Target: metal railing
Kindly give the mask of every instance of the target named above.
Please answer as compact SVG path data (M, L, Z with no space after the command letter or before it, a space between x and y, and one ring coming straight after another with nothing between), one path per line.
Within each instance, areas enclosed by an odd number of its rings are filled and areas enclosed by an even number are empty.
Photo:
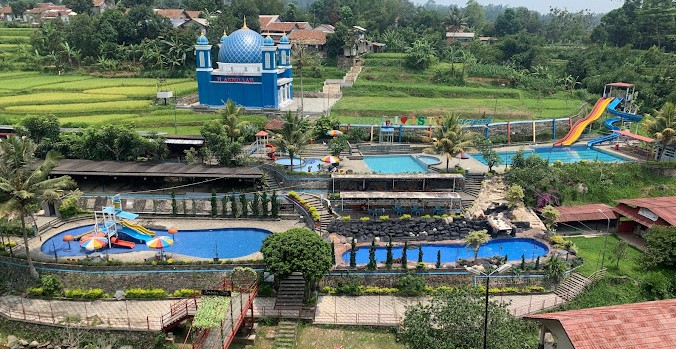
M260 307L256 307L257 312L256 316L260 318L275 318L298 319L314 319L316 312L316 308L312 307L304 307L297 309L277 309L273 306L262 306Z
M171 304L170 308L170 312L161 316L160 321L162 330L165 331L172 326L177 323L185 319L190 316L194 315L197 309L197 298L190 298L188 299L183 299L175 303Z

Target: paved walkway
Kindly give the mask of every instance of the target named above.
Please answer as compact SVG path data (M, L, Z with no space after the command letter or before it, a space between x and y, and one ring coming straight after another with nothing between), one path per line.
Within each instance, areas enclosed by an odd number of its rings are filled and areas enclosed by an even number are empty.
M52 325L87 326L91 327L126 330L149 330L156 331L161 329L160 317L170 311L171 304L177 300L137 300L117 301L113 300L79 301L29 299L15 296L1 296L0 301L0 314L12 319ZM395 326L402 321L407 306L429 302L429 297L365 296L354 297L346 296L319 296L314 322L319 324ZM552 293L533 295L497 296L492 299L508 304L509 311L516 316L522 316L540 311L563 303L562 299ZM280 312L274 310L274 297L259 297L254 304L254 313L255 317L270 316L295 316L298 312L288 311Z

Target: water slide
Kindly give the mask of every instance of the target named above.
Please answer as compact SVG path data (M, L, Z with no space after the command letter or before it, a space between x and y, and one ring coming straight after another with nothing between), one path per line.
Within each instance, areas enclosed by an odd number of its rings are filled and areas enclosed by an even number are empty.
M267 155L271 160L276 161L278 158L275 156L276 146L268 143L267 145L266 143L266 147L270 148L269 153L268 151Z
M607 107L613 100L612 98L607 98L601 97L596 103L594 107L590 113L584 118L576 122L572 127L568 134L563 138L555 143L554 142L554 146L568 146L572 144L577 141L586 127L593 122L599 119Z
M95 233L95 229L94 229L87 231L81 234L77 235L73 237L75 241L79 241L82 237L88 234L91 234Z
M125 227L129 228L138 232L138 233L148 235L152 237L156 234L152 231L138 224L136 224L126 220L122 220L122 225Z
M609 105L607 109L611 114L617 117L607 119L604 124L607 129L611 131L619 131L620 127L619 126L623 120L635 122L638 122L642 120L642 116L636 114L632 114L620 111L618 111L615 109L619 103L615 103L615 101ZM620 135L616 132L613 132L610 134L588 142L586 146L591 147L598 144L616 139Z
M138 232L138 231L123 225L122 230L118 232L124 234L133 239L140 241L144 243L152 239L152 236L142 233Z
M110 240L111 244L116 246L123 247L127 248L132 249L135 247L135 243L133 242L128 241L119 239L118 237L111 237Z

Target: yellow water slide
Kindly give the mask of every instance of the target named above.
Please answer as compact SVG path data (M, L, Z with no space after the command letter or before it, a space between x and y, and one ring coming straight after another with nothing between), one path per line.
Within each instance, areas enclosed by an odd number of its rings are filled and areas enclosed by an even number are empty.
M569 146L578 140L585 128L594 121L598 120L605 110L608 105L614 98L603 98L603 97L598 100L593 109L588 116L582 119L575 123L567 135L559 141L554 144L554 146Z
M152 231L138 224L133 223L126 220L122 220L122 225L127 227L139 233L151 236L155 236L155 232Z

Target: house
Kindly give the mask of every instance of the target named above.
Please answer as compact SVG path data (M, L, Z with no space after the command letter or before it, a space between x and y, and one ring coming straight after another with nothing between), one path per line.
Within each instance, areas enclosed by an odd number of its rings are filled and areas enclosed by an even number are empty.
M0 21L10 22L15 21L14 15L13 15L11 7L7 6L8 7L0 7Z
M186 27L192 24L197 26L201 30L206 30L208 27L208 21L206 18L202 18L198 17L202 14L202 11L189 11L181 9L154 9L153 11L158 15L169 20L174 28L182 27Z
M315 30L324 32L328 34L336 33L335 32L335 28L333 25L325 24L321 24L314 28L314 30Z
M618 225L618 233L633 232L637 230L642 231L649 228L654 225L676 226L676 196L660 197L633 199L617 200L617 204L613 209L618 215L630 219L621 221Z
M646 348L676 348L676 299L592 308L526 316L525 319L536 321L540 324L539 349L549 348L566 349L623 349Z
M461 32L446 32L446 40L448 45L450 45L456 42L458 42L464 45L469 45L475 37L475 33Z
M92 9L93 13L97 14L101 14L107 10L113 8L114 8L115 4L113 1L109 0L92 0Z
M326 42L326 33L321 31L315 30L303 30L299 29L291 32L288 37L292 44L302 44L306 46L314 49L319 50L323 49Z
M260 29L261 35L271 37L275 43L279 43L279 40L285 35L290 38L290 33L297 30L313 30L312 26L307 22L281 22L278 15L260 15L259 17Z
M617 225L619 215L613 211L613 207L605 204L585 204L587 205L563 206L559 206L555 208L559 211L559 216L557 219L557 230L562 232L567 231L587 231L592 230L602 231L609 230Z
M33 25L38 25L46 21L57 19L59 19L65 22L69 22L70 16L77 15L74 11L64 6L56 5L50 2L46 3L39 3L33 8L25 11L25 20Z

